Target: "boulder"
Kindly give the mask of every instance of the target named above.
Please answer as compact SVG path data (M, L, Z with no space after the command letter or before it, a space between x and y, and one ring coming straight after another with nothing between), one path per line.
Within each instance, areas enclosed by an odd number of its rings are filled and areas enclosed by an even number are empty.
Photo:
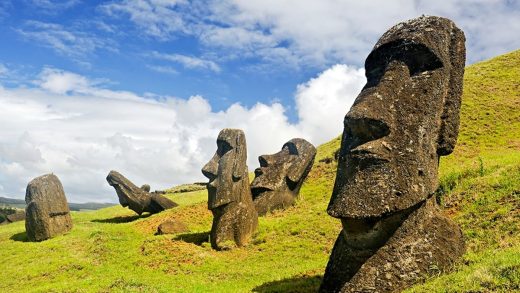
M178 233L187 232L189 231L188 227L182 222L177 220L168 220L158 225L157 235L170 234L174 234Z
M33 179L27 186L25 199L26 203L26 221L25 223L28 241L42 241L67 232L71 230L72 226L72 221L68 204L62 185L58 177L53 174L47 174Z
M24 221L26 217L25 211L23 210L17 210L15 213L7 215L6 218L7 221L11 223L19 221Z

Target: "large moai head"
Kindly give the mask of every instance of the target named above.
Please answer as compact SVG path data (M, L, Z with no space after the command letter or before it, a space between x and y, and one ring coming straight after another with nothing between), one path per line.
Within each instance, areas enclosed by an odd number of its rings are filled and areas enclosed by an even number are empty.
M319 292L392 292L401 290L427 275L430 266L434 265L442 270L447 269L464 252L464 243L461 230L455 223L438 212L433 194L438 184L437 176L439 157L452 152L457 139L465 58L465 40L463 32L449 19L431 16L423 16L396 25L386 32L379 40L365 62L367 83L345 117L343 133L335 184L327 211L331 216L342 219L342 229L332 251Z
M463 32L449 19L430 16L424 16L395 25L381 37L367 58L365 64L367 83L344 118L344 129L335 184L328 211L331 216L344 219L376 218L406 210L423 201L436 190L438 181L437 176L439 157L451 153L455 145L458 133L459 119L465 58L465 38Z
M248 172L246 163L247 155L246 142L244 132L238 129L223 129L219 134L217 140L217 151L209 162L202 168L202 173L210 180L207 186L208 192L208 208L211 210L232 202L240 201L243 194L243 180L248 181Z
M300 138L294 138L285 143L280 151L274 154L259 156L260 167L255 170L255 178L251 184L251 188L256 209L261 216L271 210L288 207L293 204L305 179L310 171L312 167L316 153L316 149L312 144L305 140Z

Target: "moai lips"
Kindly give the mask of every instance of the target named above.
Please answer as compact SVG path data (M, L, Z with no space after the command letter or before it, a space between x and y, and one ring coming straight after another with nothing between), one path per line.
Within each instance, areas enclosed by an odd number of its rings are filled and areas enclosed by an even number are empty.
M260 167L255 170L255 178L251 184L251 188L255 207L259 215L264 215L269 211L286 208L293 205L299 193L301 187L312 167L316 153L316 149L312 144L305 140L300 138L295 138L285 143L280 152L270 155L263 155L259 157Z
M345 118L336 179L328 210L329 215L341 219L343 228L333 249L320 290L324 292L384 292L401 290L425 276L430 265L437 265L441 269L446 268L464 252L464 244L460 229L450 220L441 215L432 196L438 185L438 167L439 157L451 153L455 145L458 133L465 56L464 33L451 21L441 17L424 16L398 24L385 33L377 43L365 62L367 82Z
M211 244L213 248L218 250L230 248L235 245L240 246L247 244L256 230L258 222L258 215L253 204L248 175L248 169L246 164L247 154L245 136L242 130L234 129L223 129L219 134L217 140L217 151L211 160L202 168L202 173L210 180L207 185L208 193L208 207L212 212L214 217L210 237Z

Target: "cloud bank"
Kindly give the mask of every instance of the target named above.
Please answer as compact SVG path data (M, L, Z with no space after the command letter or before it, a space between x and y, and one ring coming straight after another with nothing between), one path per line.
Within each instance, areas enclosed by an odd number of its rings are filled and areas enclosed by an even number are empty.
M359 1L355 0L335 1L296 0L281 1L275 0L252 1L230 0L197 2L176 0L172 1L152 0L123 0L101 5L100 10L110 19L130 19L140 33L159 40L173 40L180 36L191 36L211 50L219 49L232 50L235 57L257 57L268 63L278 64L282 59L284 64L294 67L302 66L321 67L338 63L357 64L359 66L381 34L396 23L425 14L442 16L452 19L466 33L468 50L468 61L471 63L519 48L520 40L513 32L520 30L520 2L507 0L467 0L445 1L408 0L386 1Z
M235 103L223 111L213 111L208 101L200 96L193 96L187 99L151 95L141 96L131 92L103 89L103 81L90 79L81 75L52 68L44 68L34 80L34 86L11 88L0 87L0 107L3 111L0 122L0 194L20 198L24 195L27 182L37 176L51 172L60 177L70 200L75 202L96 201L116 201L114 192L105 181L105 177L111 169L118 170L138 185L148 183L155 189L163 189L176 184L205 180L199 170L216 150L216 138L220 130L227 127L244 129L248 146L248 164L251 171L258 166L257 157L262 154L275 152L288 140L295 137L303 137L315 144L320 144L338 135L341 131L343 118L365 81L363 70L343 65L335 65L307 82L299 85L295 91L295 100L298 119L296 123L289 123L284 105L279 103L265 104L259 103L250 108Z

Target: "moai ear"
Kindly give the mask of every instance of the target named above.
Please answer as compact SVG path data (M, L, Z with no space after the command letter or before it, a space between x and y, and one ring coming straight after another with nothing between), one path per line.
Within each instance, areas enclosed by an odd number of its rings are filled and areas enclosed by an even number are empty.
M442 156L449 155L454 149L457 139L459 128L460 117L459 116L463 86L463 79L466 53L465 44L465 37L463 31L453 25L451 34L450 53L451 66L450 73L449 88L444 101L444 109L441 118L441 123L438 140L437 151L437 155Z
M304 174L305 171L308 166L308 162L302 158L302 160L300 160L294 163L289 169L287 173L287 178L294 183L300 182L299 181Z
M247 176L247 168L246 164L247 156L247 150L244 132L241 131L236 137L236 145L234 150L233 169L233 179L236 180L240 179L245 173Z
M296 183L300 181L302 177L306 176L308 171L310 170L309 166L313 164L316 153L316 149L313 145L308 142L301 139L301 141L294 144L299 144L298 155L299 159L291 166L289 168L287 172L287 177L291 182Z

